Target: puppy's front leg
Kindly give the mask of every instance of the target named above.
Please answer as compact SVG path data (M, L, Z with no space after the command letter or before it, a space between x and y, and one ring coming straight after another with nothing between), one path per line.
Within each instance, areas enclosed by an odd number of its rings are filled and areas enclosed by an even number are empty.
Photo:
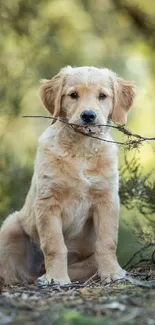
M98 269L101 279L108 282L125 277L125 272L120 266L117 261L116 253L117 245L118 226L119 204L119 199L118 195L112 195L112 193L105 197L105 196L101 199L96 204L94 208L94 225L97 239L96 240L95 254L98 265Z
M67 249L65 245L62 230L61 210L58 204L54 202L54 199L50 197L47 198L41 198L37 199L35 204L36 220L37 228L40 240L41 249L44 255L45 263L46 274L39 278L39 282L47 284L47 283L51 283L52 280L57 281L61 283L71 282L67 273Z

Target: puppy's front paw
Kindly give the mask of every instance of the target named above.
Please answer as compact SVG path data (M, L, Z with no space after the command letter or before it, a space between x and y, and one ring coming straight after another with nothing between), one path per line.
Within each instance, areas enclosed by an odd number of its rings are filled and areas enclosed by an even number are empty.
M127 272L120 267L118 268L114 271L110 272L106 273L108 272L102 272L101 277L102 282L105 284L107 284L114 281L119 280L125 280L125 276L127 275Z
M63 285L67 283L70 283L71 282L69 277L67 276L66 276L63 278L54 277L48 274L44 274L44 275L38 278L36 282L37 282L37 285L42 286L47 286L51 284L59 284Z

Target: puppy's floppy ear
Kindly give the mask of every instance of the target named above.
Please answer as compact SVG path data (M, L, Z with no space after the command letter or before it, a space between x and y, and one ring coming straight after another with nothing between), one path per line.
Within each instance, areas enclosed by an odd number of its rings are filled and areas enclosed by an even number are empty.
M57 117L58 117L60 113L61 105L62 92L65 80L65 75L60 72L60 73L55 76L50 80L42 80L41 82L42 84L40 88L40 96L42 101L44 105L51 114L52 116Z
M126 81L125 80L114 75L112 78L113 96L113 110L111 116L111 118L114 123L125 124L127 120L127 115L133 103L136 93L135 88L130 82Z

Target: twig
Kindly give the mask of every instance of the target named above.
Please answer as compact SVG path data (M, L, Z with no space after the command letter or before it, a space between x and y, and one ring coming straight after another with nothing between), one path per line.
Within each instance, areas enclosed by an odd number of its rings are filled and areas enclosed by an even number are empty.
M152 283L142 280L138 280L134 278L128 274L126 275L122 278L112 281L108 283L105 283L105 285L103 281L104 286L113 286L116 282L116 284L119 283L127 281L136 286L149 288L151 289L155 289L155 283L150 282Z
M145 251L143 250L149 249L147 248L155 246L155 244L154 243L150 243L144 246L139 250L133 254L133 255L123 267L123 270L125 267L125 269L129 266L136 256L137 256L143 252Z
M75 282L74 282L63 284L53 282L52 284L52 282L49 284L36 284L39 289L52 288L54 290L62 291L60 290L63 289L71 289L76 288L76 289L85 287L85 283L77 281Z
M142 287L150 288L150 289L154 288L155 290L155 283L149 283L145 281L141 280L134 279L133 277L127 275L126 277L125 275L125 280L126 280L128 281L134 285Z
M91 134L84 133L77 129L81 127L81 126L81 125L76 124L67 122L65 118L60 118L49 116L44 116L40 115L36 116L29 115L25 115L21 117L24 118L42 118L56 120L54 121L59 120L59 121L72 127L72 128L75 127L77 128L76 131L86 136L90 137L103 141L111 143L115 143L121 145L137 147L140 144L145 141L155 141L155 137L145 137L131 132L122 125L115 126L110 124L103 124L95 125L96 127L100 127L104 126L104 127L116 129L125 135L129 137L132 137L137 139L139 140L132 139L134 140L129 140L124 142L118 141L114 141L105 139L95 136ZM82 127L84 128L88 128L88 126L82 126Z
M88 285L95 283L97 282L95 281L94 283L94 279L97 279L97 276L99 278L98 272L97 272L87 280L84 282L85 286Z
M155 251L153 251L152 256L152 261L155 265Z

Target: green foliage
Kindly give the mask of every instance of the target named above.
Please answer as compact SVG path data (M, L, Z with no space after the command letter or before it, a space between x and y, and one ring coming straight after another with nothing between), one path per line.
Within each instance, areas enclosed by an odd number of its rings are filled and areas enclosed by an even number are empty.
M11 148L6 148L10 150L5 151L3 148L2 157L3 157L0 161L0 173L1 177L0 190L0 216L4 218L5 217L10 213L16 210L19 210L22 206L29 187L30 186L31 176L32 171L31 170L28 166L24 168L22 167L20 162L17 158L17 157L13 155Z
M107 319L107 316L104 320L100 318L93 318L82 315L78 312L74 310L67 310L62 313L59 320L58 319L57 325L61 324L68 325L88 325L86 324L93 325L112 325L112 322Z
M138 159L134 156L132 159L128 159L126 154L125 158L125 162L122 167L120 171L120 191L121 203L129 210L134 211L133 218L133 227L134 231L138 237L138 238L142 244L147 243L155 243L154 223L155 211L155 181L150 179L153 177L153 172L145 174L142 171L142 167ZM134 215L138 215L136 219Z
M121 202L125 205L128 210L132 209L136 206L140 212L141 213L145 215L151 214L155 213L155 181L151 181L151 177L153 174L153 172L145 175L142 171L142 167L138 159L134 157L128 161L127 156L125 156L125 163L122 167L120 171L121 180L120 181L120 190Z

